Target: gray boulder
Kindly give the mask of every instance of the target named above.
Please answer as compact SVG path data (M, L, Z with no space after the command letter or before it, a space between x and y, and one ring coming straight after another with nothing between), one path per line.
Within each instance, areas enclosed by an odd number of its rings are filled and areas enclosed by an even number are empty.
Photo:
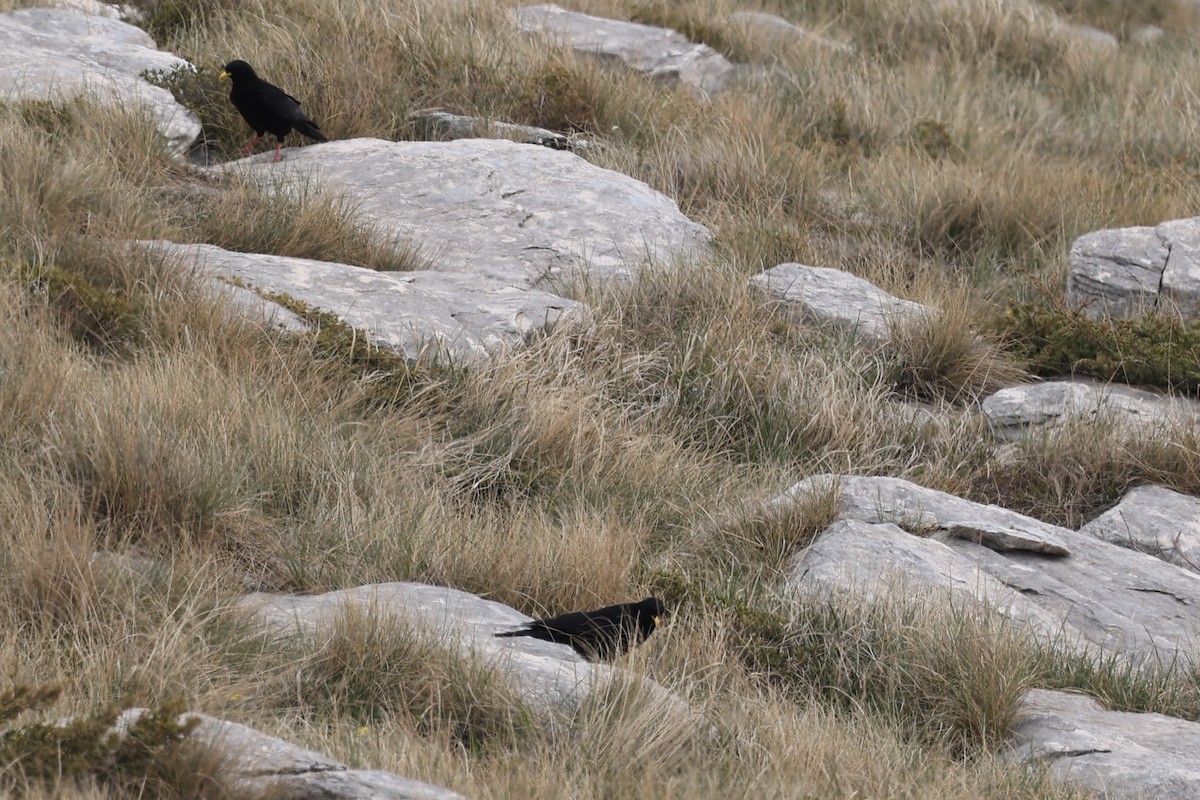
M680 33L669 29L598 17L567 10L551 4L513 8L511 12L515 26L523 32L540 34L578 53L597 58L601 63L643 74L667 86L683 85L702 98L718 94L729 86L736 74L733 65L707 45L693 43Z
M505 605L458 590L413 583L387 583L306 596L255 594L246 596L240 603L269 633L284 637L298 633L311 636L329 628L345 606L356 607L367 613L392 615L426 632L466 658L472 658L497 671L524 698L531 708L549 720L574 712L593 691L604 688L624 670L605 664L593 664L581 658L571 647L524 637L498 638L493 634L522 625L532 619ZM647 678L641 683L667 713L688 713L683 701Z
M211 245L158 242L146 243L181 266L195 270L205 277L237 282L264 293L287 295L316 309L332 313L351 327L365 332L371 343L404 354L410 361L445 358L466 364L485 362L497 350L522 344L533 334L549 331L564 321L579 322L586 320L586 309L574 301L534 289L470 275L429 271L383 272L342 264L279 256L231 252ZM308 327L288 310L236 285L228 288L242 292L231 297L247 315L292 329Z
M1071 247L1069 257L1071 266L1066 295L1067 304L1080 308L1091 318L1117 317L1124 318L1135 317L1156 310L1177 315L1185 319L1194 319L1200 311L1200 217L1165 222L1153 227L1136 227L1096 231L1079 237Z
M470 274L477 280L517 287L564 291L564 285L585 276L601 280L631 277L646 265L696 258L708 252L712 238L708 230L684 217L673 200L628 176L593 165L572 153L502 140L472 139L447 142L392 142L374 139L352 139L286 150L287 161L271 165L269 153L222 165L221 170L238 172L272 189L311 185L343 194L354 203L359 217L405 248L416 247L436 271Z
M1200 725L1200 724L1154 713L1134 713L1105 710L1096 700L1084 695L1050 690L1031 690L1024 699L1012 733L1011 748L1005 755L1008 759L1044 763L1057 779L1095 792L1098 797L1149 800L1200 800Z
M1156 25L1144 25L1133 28L1129 36L1129 42L1139 46L1147 46L1158 42L1165 36L1166 32L1164 29Z
M492 138L505 139L522 143L540 145L554 149L575 151L585 149L590 141L581 137L572 137L543 128L515 124L473 116L460 115L437 111L424 111L411 113L408 118L414 124L421 135L430 140L443 141L472 138Z
M1200 572L1200 499L1159 486L1139 486L1128 491L1118 505L1082 527L1080 531L1110 543L1147 553L1194 572Z
M1200 415L1200 403L1184 398L1171 397L1116 384L1106 384L1085 380L1046 382L1005 388L986 398L980 408L995 435L1002 440L1014 440L1037 430L1062 424L1072 420L1102 418L1110 423L1144 431L1159 429L1182 422L1194 422Z
M1152 557L1100 541L1091 535L1051 525L1001 508L980 504L898 479L823 475L804 480L775 500L775 504L803 503L828 491L838 491L837 521L854 521L865 525L841 525L827 529L793 563L788 585L800 593L833 594L849 590L875 597L876 588L901 583L910 589L949 594L994 607L1042 638L1087 650L1099 649L1132 657L1195 658L1200 627L1200 576ZM904 540L896 529L937 540L915 543Z
M743 30L745 34L770 47L789 48L798 48L811 47L842 54L853 54L854 48L841 42L814 34L776 15L759 11L741 10L730 13L727 18L730 24Z
M189 735L192 740L223 753L222 776L228 780L233 790L251 796L287 797L297 800L372 800L383 798L391 800L463 800L462 796L449 790L382 771L349 769L346 765L314 752L237 723L217 719L207 715L188 713L180 718L198 718L200 722ZM117 722L117 731L123 731L144 713L145 709L131 709L122 713Z
M196 115L176 102L170 92L149 83L140 74L147 70L192 69L190 63L156 48L154 41L141 29L109 16L100 16L62 8L29 8L0 14L0 101L13 102L23 100L57 101L78 96L104 104L133 107L146 111L154 121L173 154L183 155L202 130Z
M1107 32L1092 26L1067 22L1063 20L1056 20L1053 26L1054 32L1075 47L1101 54L1115 52L1119 47L1119 41L1117 37Z
M750 286L762 292L774 306L800 323L824 325L853 336L873 346L881 345L888 341L895 326L915 323L934 311L930 307L895 297L863 279L841 270L790 263L784 263L751 277Z

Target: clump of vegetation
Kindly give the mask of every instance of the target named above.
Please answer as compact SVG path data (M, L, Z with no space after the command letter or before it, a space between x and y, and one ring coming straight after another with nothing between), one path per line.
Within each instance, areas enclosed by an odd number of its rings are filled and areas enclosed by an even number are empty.
M167 701L152 710L146 710L119 732L114 729L121 708L110 708L77 716L63 723L27 722L15 725L15 718L44 709L57 701L61 694L61 687L18 684L0 695L0 761L4 766L0 773L0 783L9 791L23 793L32 785L94 781L119 788L151 787L164 773L164 766L173 758L184 739L199 724L199 718L180 719L185 707L180 700Z
M474 753L511 748L535 732L533 713L495 670L457 652L455 642L439 642L431 632L418 630L401 620L375 610L347 606L341 609L329 636L323 639L318 651L297 653L301 663L300 694L293 697L288 684L288 701L300 701L302 711L317 721L341 716L366 726L405 719L420 735L448 739Z
M219 80L219 65L204 65L199 68L180 64L169 70L145 70L142 75L147 81L170 91L179 103L197 114L202 124L201 144L214 149L212 156L221 160L227 160L240 154L240 146L244 140L249 138L248 129L228 99L229 88ZM191 8L197 4L180 2L178 6ZM160 8L177 6L163 3Z
M319 371L324 371L336 383L354 382L361 386L363 409L370 410L409 405L420 399L428 414L436 414L452 405L452 389L457 369L448 362L446 356L433 345L423 358L411 360L403 353L372 343L367 335L352 328L336 316L319 310L285 294L267 293L267 298L290 310L311 326L312 334L292 339L291 344L309 349Z
M849 709L865 707L903 726L915 736L948 748L951 753L979 752L1004 741L1025 691L1035 683L1037 661L1029 642L1005 628L1002 618L985 610L957 607L936 596L908 597L902 602L850 603L832 599L799 600L712 590L681 574L660 573L655 580L656 587L683 614L721 615L726 621L733 649L748 670L789 693Z
M1183 320L1172 314L1150 313L1129 319L1111 318L1091 319L1084 310L1042 298L1013 305L1006 316L997 323L1015 353L1026 361L1035 374L1049 376L1068 374L1088 375L1107 381L1167 388L1193 395L1200 393L1200 322Z
M100 349L112 349L135 340L141 331L143 311L136 298L111 287L98 286L82 272L56 267L52 267L40 271L26 270L22 276L35 292L43 293L71 336Z

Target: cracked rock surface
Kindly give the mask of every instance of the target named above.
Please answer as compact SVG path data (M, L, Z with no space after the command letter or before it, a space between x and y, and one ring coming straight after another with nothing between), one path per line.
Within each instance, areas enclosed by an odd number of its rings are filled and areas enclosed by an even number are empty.
M795 591L830 596L850 592L873 597L900 585L911 591L940 593L993 608L1039 637L1084 651L1101 650L1133 658L1194 659L1200 647L1200 575L1154 557L1103 541L1087 533L1054 526L1002 508L985 505L894 478L823 475L803 480L773 502L777 504L804 502L823 493L838 492L837 521L822 532L793 562L788 585Z
M1105 710L1097 701L1084 695L1048 690L1031 690L1024 698L1007 757L1015 760L1044 762L1058 779L1090 789L1102 797L1153 800L1200 800L1200 724L1154 713L1134 713Z
M667 265L707 253L711 242L709 230L683 216L675 201L626 175L598 167L572 153L496 139L464 139L447 142L398 142L359 138L284 150L286 161L272 165L270 152L222 165L219 170L241 173L270 190L299 190L307 185L343 195L358 217L405 251L414 251L430 270L468 274L478 279L563 294L577 279L627 279L650 264Z
M1071 267L1065 296L1068 304L1082 309L1087 316L1094 319L1109 317L1130 318L1155 310L1192 320L1200 313L1200 217L1163 222L1159 225L1100 230L1080 236L1071 247L1069 255Z

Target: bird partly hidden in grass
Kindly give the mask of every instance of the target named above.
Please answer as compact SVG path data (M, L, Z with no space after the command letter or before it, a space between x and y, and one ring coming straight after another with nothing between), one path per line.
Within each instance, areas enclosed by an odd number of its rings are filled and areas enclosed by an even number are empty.
M639 602L613 605L592 611L567 613L559 616L534 620L517 630L497 633L496 637L511 637L526 636L546 641L570 645L587 660L611 660L644 641L658 626L665 611L664 605L658 598L650 597Z
M243 148L243 153L249 154L255 143L267 132L273 133L277 140L272 163L278 162L285 137L292 129L318 142L328 141L315 122L301 110L299 101L276 86L260 78L246 61L232 60L223 67L220 78L231 80L230 100L256 134Z

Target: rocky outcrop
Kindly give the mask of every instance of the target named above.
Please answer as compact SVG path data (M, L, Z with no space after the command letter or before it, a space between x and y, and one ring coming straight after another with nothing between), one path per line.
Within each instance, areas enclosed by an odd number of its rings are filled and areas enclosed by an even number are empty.
M1119 47L1119 39L1112 34L1092 26L1056 20L1052 30L1060 37L1076 47L1100 54L1115 52Z
M145 71L191 69L190 63L156 48L154 41L143 30L107 15L98 15L65 8L29 8L0 14L0 101L13 102L23 100L57 101L78 96L103 104L127 106L145 111L154 121L172 153L182 156L202 130L196 115L176 102L170 92L147 82L141 75Z
M1159 486L1139 486L1128 491L1118 505L1082 527L1080 531L1110 543L1147 553L1194 572L1200 572L1200 499Z
M453 589L413 583L387 583L307 596L255 594L247 596L241 604L266 631L279 636L316 634L329 628L347 605L368 613L391 615L436 638L466 658L477 659L503 676L535 711L549 718L575 711L592 692L602 688L624 671L610 665L588 663L570 647L525 637L497 638L493 634L528 623L532 619L505 605ZM642 684L667 713L687 711L683 701L646 678Z
M838 491L837 522L820 534L808 549L796 555L788 585L799 593L827 595L848 592L873 596L901 585L913 590L948 594L959 600L993 607L1040 637L1083 649L1099 649L1132 657L1193 658L1198 654L1197 633L1200 629L1200 576L1148 555L1103 542L1090 535L1055 526L997 507L980 504L898 479L823 475L806 479L775 500L774 504L802 503L824 492Z
M410 361L448 358L464 365L485 361L496 351L524 343L532 334L548 332L566 319L577 323L586 319L586 309L574 301L534 289L464 274L427 271L383 272L342 264L271 255L235 253L208 244L145 243L181 266L197 270L203 276L237 284L228 287L251 296L236 295L246 314L294 329L305 324L285 308L248 291L245 286L270 295L286 295L316 309L331 313L353 328L364 332L372 344L404 354Z
M1098 797L1149 800L1200 800L1200 763L1195 756L1200 750L1200 724L1154 713L1134 713L1106 710L1095 700L1084 695L1045 690L1031 690L1024 698L1006 756L1011 760L1043 762L1057 779L1095 792Z
M265 734L241 724L217 719L206 714L183 714L181 719L199 719L199 724L188 734L191 740L222 753L222 777L232 790L250 796L293 798L297 800L374 800L379 797L394 800L463 800L462 796L450 790L402 777L386 771L353 769L324 755ZM117 722L117 732L123 731L144 713L144 709L131 709L122 713Z
M1066 295L1068 304L1080 308L1091 318L1117 317L1125 318L1138 316L1155 310L1193 320L1200 312L1200 217L1165 222L1156 226L1101 230L1080 236L1071 247L1069 257L1071 266Z
M446 141L470 138L492 138L505 139L522 143L540 145L554 149L575 151L585 149L590 140L580 137L572 137L543 128L509 123L479 117L460 115L437 111L424 111L411 113L408 118L424 138L437 141Z
M855 50L847 44L812 33L779 16L759 11L741 10L730 13L727 18L730 24L740 29L747 35L768 48L776 48L785 49L810 47L843 54L852 54Z
M920 321L933 311L930 307L895 297L863 279L841 270L790 263L784 263L753 276L749 284L763 293L772 305L802 324L825 325L875 346L888 342L895 327Z
M995 435L1002 440L1013 440L1029 433L1079 419L1104 418L1111 423L1148 430L1184 421L1191 422L1200 418L1200 403L1184 398L1170 397L1117 384L1105 384L1084 380L1054 381L1011 387L999 391L984 400L980 408Z
M708 251L712 239L707 229L686 219L674 201L631 177L595 166L574 154L501 140L474 139L445 142L392 142L374 139L354 139L285 150L287 162L271 165L269 153L221 166L247 176L271 190L307 184L343 194L355 205L358 217L407 250L417 249L435 271L468 274L481 283L563 292L570 283L584 277L602 280L630 277L646 266L694 258Z
M518 30L542 35L581 54L598 59L602 64L619 67L642 74L667 86L683 85L702 98L712 96L727 88L733 80L735 69L725 58L706 45L690 42L683 34L663 28L598 17L567 10L552 4L517 7L511 13Z

